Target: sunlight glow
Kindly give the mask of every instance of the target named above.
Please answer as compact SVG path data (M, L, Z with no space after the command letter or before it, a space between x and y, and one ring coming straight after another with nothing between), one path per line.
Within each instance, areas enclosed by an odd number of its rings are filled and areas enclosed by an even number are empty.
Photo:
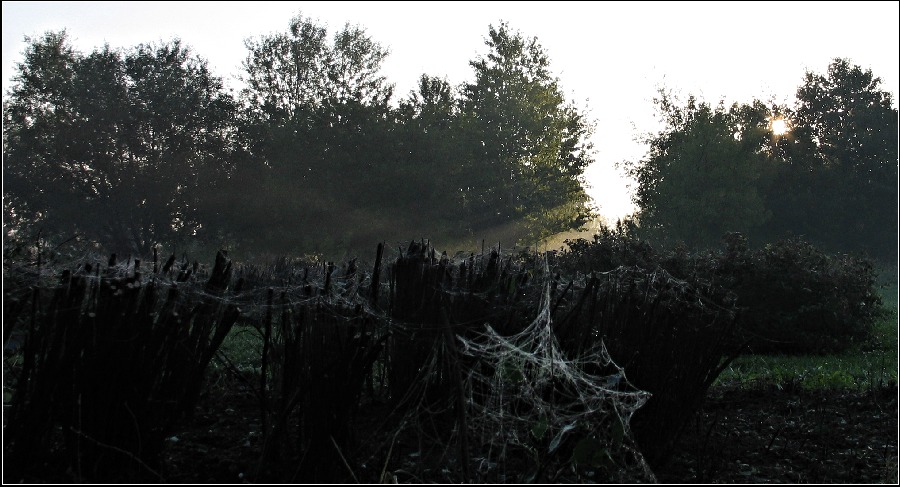
M787 133L789 129L786 121L782 118L772 119L771 127L772 133L776 136L781 136Z

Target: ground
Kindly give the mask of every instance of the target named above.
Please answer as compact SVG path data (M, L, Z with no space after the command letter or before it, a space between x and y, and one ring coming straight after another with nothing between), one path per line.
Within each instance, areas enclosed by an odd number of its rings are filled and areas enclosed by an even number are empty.
M898 479L898 399L896 386L862 392L789 390L769 385L712 388L702 411L688 425L669 464L654 471L662 483L896 483ZM171 437L162 474L169 483L234 483L252 479L261 446L255 399L249 394L223 396L212 393L202 399L191 427ZM397 471L394 477L401 482L447 482L440 475L430 478L404 477L406 471ZM441 464L422 469L427 472L441 472ZM363 472L357 472L364 483Z
M717 389L713 391L698 419L692 422L681 443L680 451L668 467L656 473L660 482L740 483L896 483L898 479L897 453L898 437L897 388L893 387L876 392L816 391L787 390L767 387Z

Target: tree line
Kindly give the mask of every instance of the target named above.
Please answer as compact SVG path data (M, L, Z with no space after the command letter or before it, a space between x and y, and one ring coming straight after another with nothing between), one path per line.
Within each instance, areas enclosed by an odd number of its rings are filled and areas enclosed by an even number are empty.
M898 110L892 107L892 94L881 89L881 79L846 59L835 58L824 74L807 72L791 106L760 102L712 105L691 96L682 104L669 92L661 89L654 101L665 128L644 138L648 151L643 159L624 163L627 170L638 183L634 200L640 210L628 226L641 236L664 244L697 247L715 247L726 232L741 231L758 245L787 237L802 237L832 251L853 251L896 262L898 241ZM781 130L772 130L776 120L783 124Z
M474 79L457 86L423 73L416 89L399 99L380 69L389 52L358 26L347 25L333 33L298 13L284 31L247 40L240 93L229 93L203 60L178 40L117 50L107 45L86 54L74 51L64 30L29 40L3 108L4 228L8 242L30 238L38 231L62 239L75 235L113 251L143 253L157 243L176 248L196 244L272 254L324 252L422 236L453 241L474 240L498 228L513 238L532 241L583 225L595 216L583 184L584 169L593 162L593 122L564 97L559 79L551 73L549 56L537 41L501 23L488 29L487 54L470 61ZM753 102L713 105L690 96L685 104L663 89L655 101L665 128L644 138L648 153L641 160L622 163L638 184L634 199L639 211L621 226L651 241L695 247L716 246L724 233L738 230L760 243L795 234L835 250L856 250L897 259L897 111L878 77L844 59L834 59L826 74L806 73L793 106ZM776 134L770 122L783 117L789 130Z
M79 235L115 250L141 252L158 242L181 245L194 241L277 253L310 252L372 244L380 240L424 236L464 239L506 225L513 236L538 238L583 224L591 214L581 177L592 159L588 137L592 126L564 96L542 46L503 23L489 28L486 54L470 62L475 79L460 86L423 74L416 89L393 104L394 88L380 72L388 51L357 26L346 25L331 36L324 27L299 14L291 20L287 31L247 40L242 76L244 88L234 96L180 40L122 50L104 47L85 55L73 50L64 31L29 41L4 109L4 209L9 229L41 228L58 235Z

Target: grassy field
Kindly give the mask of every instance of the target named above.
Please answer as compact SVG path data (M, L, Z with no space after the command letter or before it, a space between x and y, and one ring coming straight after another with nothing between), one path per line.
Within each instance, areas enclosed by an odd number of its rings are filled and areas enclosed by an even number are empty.
M894 278L892 282L883 282L881 289L883 302L889 313L876 323L874 340L853 347L845 353L819 356L805 355L796 356L774 355L747 355L740 357L719 377L717 384L732 385L772 384L778 387L800 387L810 389L823 389L836 388L859 392L882 387L890 383L896 384L898 379L898 284Z

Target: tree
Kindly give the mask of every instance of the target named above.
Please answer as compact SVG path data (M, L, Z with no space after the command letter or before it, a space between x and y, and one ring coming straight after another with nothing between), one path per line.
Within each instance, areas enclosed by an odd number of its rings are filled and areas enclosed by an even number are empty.
M393 88L379 72L382 64L389 52L366 34L363 28L347 24L328 41L326 28L299 14L291 19L287 33L278 33L245 41L249 52L244 64L246 88L241 93L254 115L278 122L286 120L299 121L314 111L319 117L328 114L328 109L336 109L347 103L385 108L393 92ZM316 118L304 120L315 124Z
M896 259L897 238L898 112L892 105L891 94L880 89L881 79L844 59L833 59L825 75L806 72L803 83L797 90L797 107L789 115L794 126L787 164L781 165L770 196L779 230L792 229L827 247L837 250L861 250L883 257Z
M502 22L498 29L491 25L485 42L489 50L488 55L469 62L475 72L475 82L464 85L461 119L467 139L468 155L461 173L466 176L460 188L474 231L518 221L528 221L537 237L581 226L588 219L587 197L582 184L583 171L592 162L590 145L587 141L592 128L572 104L566 104L558 80L549 72L549 58L535 38L525 38Z
M730 231L748 232L765 222L769 216L760 189L768 169L766 147L771 135L767 127L768 109L758 101L748 105L734 104L727 109L721 101L715 108L690 96L683 108L666 92L660 89L660 95L654 101L665 125L662 131L645 139L649 149L646 157L637 163L626 164L627 171L639 184L634 200L639 209L639 232L646 237L668 244L682 242L691 247L718 246L721 236Z
M71 49L64 31L26 40L25 60L19 66L4 112L4 194L7 212L16 214L20 222L44 228L53 233L75 233L99 242L114 250L142 252L155 242L182 241L203 231L198 201L228 172L235 148L233 135L234 101L223 90L221 80L211 75L204 60L197 58L177 39L159 46L141 45L124 53L106 46L85 56Z
M246 107L241 130L256 162L254 177L239 183L246 185L237 198L242 212L235 217L247 225L258 227L257 240L282 252L324 241L346 242L353 230L361 230L377 219L371 214L389 194L384 191L385 164L390 163L394 123L389 104L394 89L379 72L388 51L368 36L361 27L346 25L329 39L327 29L300 14L290 20L288 31L247 41L248 55L244 64L246 86L241 95ZM262 222L257 215L267 215Z
M459 189L464 176L462 162L465 158L464 140L460 118L460 92L443 79L422 74L417 89L400 102L397 112L400 132L396 152L398 170L393 176L399 184L394 184L391 189L397 197L396 202L400 205L408 205L414 201L420 209L412 215L411 222L422 232L435 238L441 236L458 238L465 233L467 226L465 221L462 195Z

